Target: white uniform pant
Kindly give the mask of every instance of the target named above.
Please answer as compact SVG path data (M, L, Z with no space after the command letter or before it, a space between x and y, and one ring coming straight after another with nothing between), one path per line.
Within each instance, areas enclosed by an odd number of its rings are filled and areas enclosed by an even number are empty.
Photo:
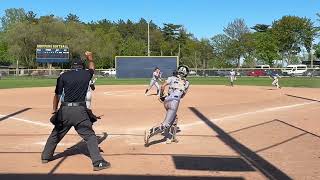
M277 87L278 89L279 87L279 85L278 80L279 82L278 78L274 78L273 83L272 81L272 85Z
M156 81L158 80L153 80L153 78L150 82L150 84L148 88L148 92L153 86L156 86L157 90L157 94L159 97L160 93L160 86L158 82Z

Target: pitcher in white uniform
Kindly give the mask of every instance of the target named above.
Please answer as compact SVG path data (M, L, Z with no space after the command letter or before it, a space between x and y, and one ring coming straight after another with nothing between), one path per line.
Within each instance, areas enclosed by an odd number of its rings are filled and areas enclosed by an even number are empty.
M97 79L96 77L94 80L90 80L86 96L85 101L86 101L86 105L88 109L91 109L92 93L93 90L94 92L95 88L95 83Z
M161 76L162 74L159 68L157 67L156 67L153 72L151 81L150 82L149 86L145 91L145 95L147 95L148 91L154 86L156 86L157 90L157 96L160 96L160 87L158 81L162 82L160 81L162 81Z

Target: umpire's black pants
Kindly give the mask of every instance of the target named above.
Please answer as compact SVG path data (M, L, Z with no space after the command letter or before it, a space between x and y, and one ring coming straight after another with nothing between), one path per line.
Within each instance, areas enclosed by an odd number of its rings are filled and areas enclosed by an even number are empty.
M51 133L49 137L42 153L42 159L49 160L52 158L57 145L67 133L70 129L73 126L79 135L86 141L90 156L93 163L100 160L103 160L98 147L98 143L97 138L93 129L92 128L92 123L89 118L85 107L80 106L72 107L63 106L61 110L62 115L61 119L62 121L62 125L60 128L55 126Z

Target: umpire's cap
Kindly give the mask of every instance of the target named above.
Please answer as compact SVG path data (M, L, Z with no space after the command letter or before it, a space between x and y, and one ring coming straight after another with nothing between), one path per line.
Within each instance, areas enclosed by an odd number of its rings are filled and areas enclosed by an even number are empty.
M71 69L84 69L85 65L84 67L84 62L80 59L73 59L71 63Z
M71 69L84 69L85 66L84 63L79 54L75 54L72 56L71 65Z

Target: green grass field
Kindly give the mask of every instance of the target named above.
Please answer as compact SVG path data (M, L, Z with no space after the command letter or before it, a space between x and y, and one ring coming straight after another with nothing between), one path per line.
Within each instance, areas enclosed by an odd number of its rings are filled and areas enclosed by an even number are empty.
M0 80L0 89L18 88L37 87L45 87L54 86L56 82L56 78L41 78L21 77L17 78L11 77L9 78L4 78ZM284 87L301 87L316 88L320 88L320 78L296 77L285 77L280 79L280 85ZM100 85L145 85L149 84L150 79L119 79L100 77L95 84ZM192 85L229 85L229 79L225 77L206 77L208 78L200 77L190 77L189 80ZM253 78L251 77L239 77L235 83L235 85L241 85L264 86L271 86L272 80L266 77Z

